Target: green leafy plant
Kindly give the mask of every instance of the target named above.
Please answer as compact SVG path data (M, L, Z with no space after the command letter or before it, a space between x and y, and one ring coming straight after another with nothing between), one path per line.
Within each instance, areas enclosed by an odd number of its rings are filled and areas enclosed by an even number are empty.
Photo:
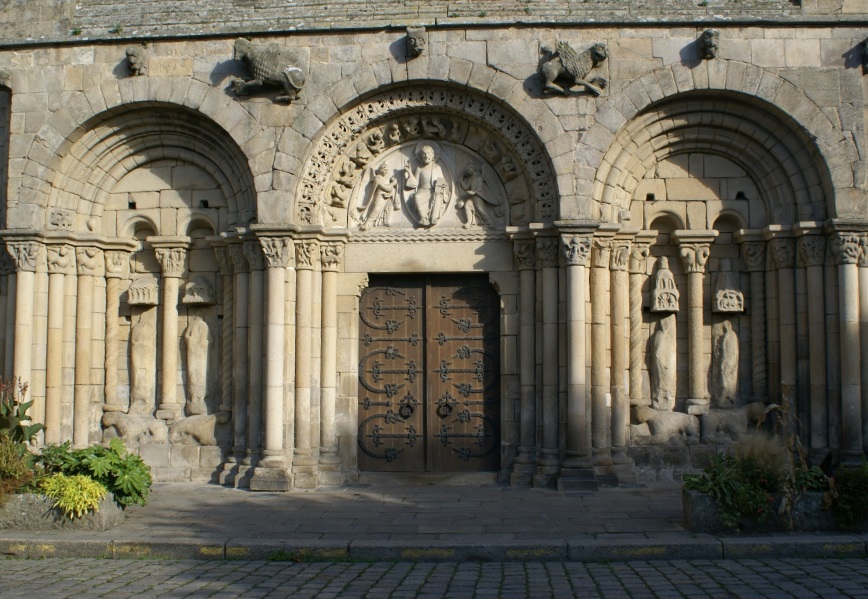
M22 451L21 444L14 442L6 432L0 432L0 506L4 503L8 494L13 494L29 484L34 479L32 455L26 449Z
M39 490L48 497L55 500L54 507L61 509L69 518L80 517L89 512L98 511L99 503L108 492L105 486L86 475L66 475L59 472L42 479L39 484Z
M12 441L22 445L26 451L26 444L31 443L36 435L46 427L40 423L31 423L31 419L27 412L33 405L33 401L24 402L28 387L27 383L23 383L18 379L2 378L0 382L0 431L8 434Z
M69 442L59 445L49 445L44 448L38 462L48 474L57 472L69 475L82 474L90 477L103 485L114 494L116 501L123 506L135 504L145 505L152 482L149 468L139 456L128 452L121 441L115 437L107 446L96 445L76 450L70 449Z

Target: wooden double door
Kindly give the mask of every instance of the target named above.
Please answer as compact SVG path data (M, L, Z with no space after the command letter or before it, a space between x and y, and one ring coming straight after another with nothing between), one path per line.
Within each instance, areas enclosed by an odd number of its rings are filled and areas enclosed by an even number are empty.
M360 305L358 466L364 471L419 472L461 472L498 470L500 458L500 371L499 298L485 276L382 276L370 276L370 285L362 295Z

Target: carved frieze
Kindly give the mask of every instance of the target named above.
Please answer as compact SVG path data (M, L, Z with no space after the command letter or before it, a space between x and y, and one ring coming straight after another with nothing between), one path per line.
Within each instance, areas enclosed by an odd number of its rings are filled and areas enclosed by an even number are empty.
M659 258L658 263L658 267L654 277L651 312L677 312L679 309L679 302L680 294L677 288L672 271L669 269L668 258L664 256Z
M591 253L592 241L592 236L588 235L561 235L561 247L565 262L569 266L586 266Z
M49 274L75 274L75 251L72 246L64 244L65 245L53 245L47 246L47 265Z
M296 99L306 80L304 71L300 68L301 60L293 50L279 47L276 43L258 44L240 37L234 43L234 59L242 62L249 72L251 78L247 80L236 78L230 79L230 88L239 96L245 96L261 87L277 87L283 92L274 98L275 102L290 102Z
M598 77L588 80L588 76L593 69L607 59L607 49L604 43L596 43L582 52L578 52L567 42L560 40L555 45L545 44L541 46L542 61L539 68L539 73L542 80L542 92L547 93L554 93L569 95L569 89L574 86L580 86L594 96L599 96L608 84L606 78Z
M213 289L209 282L204 277L198 276L186 284L182 301L183 304L199 305L214 305L216 301Z
M128 290L128 304L133 305L154 306L159 304L159 289L156 278L151 275L146 275L134 279Z
M155 254L157 259L160 264L163 276L169 278L178 278L182 277L185 267L186 257L186 249L182 248L155 248Z
M105 260L101 249L93 247L80 247L76 249L76 261L77 271L80 276L103 276L105 267Z
M712 301L712 311L722 313L739 313L744 311L744 294L740 289L738 283L738 277L737 273L732 273L731 260L722 260L721 272L717 274Z

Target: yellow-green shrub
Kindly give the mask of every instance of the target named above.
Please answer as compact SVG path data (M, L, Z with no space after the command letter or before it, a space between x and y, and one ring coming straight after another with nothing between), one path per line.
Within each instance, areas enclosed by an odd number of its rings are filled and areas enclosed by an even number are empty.
M79 517L91 511L98 511L99 502L109 492L102 484L85 475L75 475L69 476L58 473L45 478L39 482L40 491L46 496L55 500L54 507L61 509L70 518Z

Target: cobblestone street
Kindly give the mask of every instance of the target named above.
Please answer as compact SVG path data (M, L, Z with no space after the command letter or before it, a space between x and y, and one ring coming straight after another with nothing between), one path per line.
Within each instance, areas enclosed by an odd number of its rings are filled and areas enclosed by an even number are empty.
M628 597L695 598L764 597L769 598L868 597L868 559L698 560L642 561L585 564L568 562L482 563L332 562L307 563L243 561L57 559L35 560L10 560L5 561L0 576L0 596L7 599L39 597L43 599L112 597L118 599L130 597L170 599L191 598L262 598L269 597L318 598L501 598Z

